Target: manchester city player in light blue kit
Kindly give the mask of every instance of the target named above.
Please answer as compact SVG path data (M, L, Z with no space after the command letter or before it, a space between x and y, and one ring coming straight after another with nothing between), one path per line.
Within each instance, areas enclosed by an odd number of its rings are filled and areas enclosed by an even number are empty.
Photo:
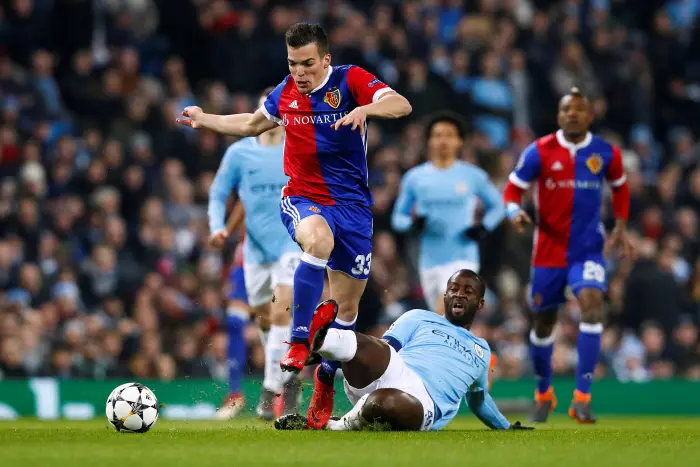
M442 297L447 280L457 270L465 268L479 272L479 240L499 225L505 215L505 209L499 192L489 180L488 175L481 169L457 158L464 143L465 129L459 116L449 113L440 113L430 118L425 131L428 161L408 171L404 176L392 216L392 227L400 233L412 229L420 233L420 248L419 265L420 281L428 307L439 314L443 314ZM480 223L475 223L475 213L479 199L485 207L485 213Z
M317 309L311 324L310 349L326 358L340 361L345 379L345 392L355 407L340 419L331 419L324 428L335 431L358 430L377 422L394 430L426 431L442 429L454 418L464 397L472 413L491 429L529 429L518 422L511 424L500 412L488 392L488 378L490 349L486 341L473 335L469 330L475 316L484 306L485 283L478 274L470 270L459 270L450 277L444 297L445 317L426 310L411 310L400 317L380 339L350 331L330 328L337 313L337 304L331 300L321 303ZM275 424L277 429L304 429L308 422L298 414L289 414L278 419Z
M292 377L282 372L279 364L289 347L291 332L290 315L286 308L291 305L294 275L302 253L299 247L289 236L279 214L281 191L288 179L283 169L284 128L278 127L257 137L244 138L230 146L226 152L210 189L208 212L211 235L210 244L221 247L228 235L225 223L226 200L232 190L237 190L239 198L245 210L245 236L243 252L243 266L244 278L250 312L241 308L229 309L229 329L236 329L235 335L229 335L230 340L243 339L244 324L249 318L248 314L270 317L270 329L265 346L265 364L263 390L257 409L258 416L268 419L273 418L272 406L274 395L283 393L283 384ZM230 418L236 415L244 405L244 401L240 400L235 404L230 404L219 411L219 418ZM245 361L242 355L229 355L230 359L239 363L231 366L230 371L242 371ZM296 412L296 406L288 408Z

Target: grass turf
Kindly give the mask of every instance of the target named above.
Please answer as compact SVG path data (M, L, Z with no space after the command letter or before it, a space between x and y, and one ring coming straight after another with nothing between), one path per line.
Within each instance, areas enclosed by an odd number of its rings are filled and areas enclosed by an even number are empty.
M270 425L250 420L238 420L230 422L180 422L161 420L151 432L143 434L117 434L102 420L81 422L24 420L0 422L0 464L7 466L128 466L290 466L294 465L338 467L401 466L514 466L560 467L649 466L679 467L700 465L700 418L641 417L633 418L605 417L595 426L582 426L564 418L556 418L549 424L528 432L488 432L475 418L457 418L447 429L440 432L416 433L361 432L357 433L317 432L276 432Z

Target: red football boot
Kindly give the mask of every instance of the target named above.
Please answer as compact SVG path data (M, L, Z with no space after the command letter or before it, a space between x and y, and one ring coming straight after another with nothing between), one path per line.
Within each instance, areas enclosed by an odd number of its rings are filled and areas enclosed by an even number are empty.
M288 351L284 358L280 362L280 366L283 371L289 371L295 373L299 373L303 368L309 358L310 352L308 345L303 343L291 343Z
M314 388L308 411L308 427L311 429L323 429L328 422L331 416L333 408L334 391L332 382L328 384L320 380L318 375L321 368L319 365L314 374ZM320 350L327 333L337 316L338 312L338 305L334 300L330 299L318 305L311 323L309 339L312 355Z
M310 325L309 340L309 344L313 347L315 341L318 341L318 348L320 348L327 331L335 320L338 312L338 305L334 300L330 299L319 304L316 309ZM288 351L285 357L281 360L280 365L283 371L290 371L295 373L299 373L305 365L310 364L315 361L315 357L307 345L302 343L291 343Z
M325 428L332 414L333 408L334 396L335 392L332 384L327 384L321 381L318 376L320 370L320 366L314 371L314 388L311 400L308 409L308 428L319 430Z
M310 325L309 340L310 348L310 352L314 353L318 352L322 345L328 331L337 317L338 311L338 305L336 301L332 299L328 299L318 305L316 309Z

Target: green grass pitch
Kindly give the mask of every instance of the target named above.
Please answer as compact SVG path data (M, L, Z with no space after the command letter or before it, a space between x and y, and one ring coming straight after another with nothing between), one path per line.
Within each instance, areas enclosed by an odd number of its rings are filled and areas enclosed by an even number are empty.
M56 466L69 467L96 466L231 466L321 466L328 467L413 466L436 467L450 466L481 467L508 466L566 467L643 466L679 467L700 465L700 419L657 417L635 418L605 417L595 426L582 426L561 417L530 432L498 432L486 430L476 419L462 416L441 432L415 433L362 432L357 433L319 432L277 432L270 425L248 419L229 422L192 422L160 420L151 432L142 435L115 433L104 420L82 422L25 420L0 422L0 464L4 466Z

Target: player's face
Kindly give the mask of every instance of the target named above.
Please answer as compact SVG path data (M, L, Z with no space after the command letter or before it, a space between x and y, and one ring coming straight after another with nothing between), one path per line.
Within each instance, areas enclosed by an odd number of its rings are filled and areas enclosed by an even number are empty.
M320 55L317 43L311 43L297 48L293 48L287 45L288 59L288 64L290 72L300 93L304 94L308 94L322 83L326 76L327 70L330 65L331 59L330 54Z
M558 121L559 125L566 135L575 136L580 136L585 134L588 130L592 121L592 116L589 103L585 98L567 95L559 102Z
M430 157L450 158L455 159L459 151L462 147L463 141L459 134L458 130L451 122L438 122L432 126L428 141L428 148Z
M461 274L456 274L451 278L444 296L445 314L446 319L455 325L462 327L469 325L473 320L474 315L484 306L484 300L481 294L481 283L472 276Z

